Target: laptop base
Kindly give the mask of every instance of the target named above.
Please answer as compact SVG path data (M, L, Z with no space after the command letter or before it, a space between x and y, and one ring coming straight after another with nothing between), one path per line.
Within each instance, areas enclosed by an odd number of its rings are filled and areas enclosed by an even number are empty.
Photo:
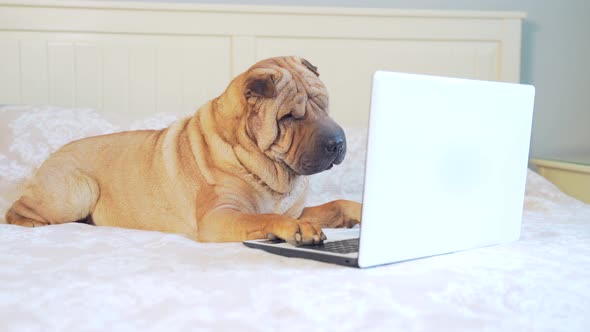
M328 263L358 268L358 257L353 258L333 255L334 254L325 253L311 249L305 250L296 250L289 248L285 248L280 246L266 245L262 242L250 241L246 241L242 243L251 248L261 249L270 253L276 254L287 257L310 259Z

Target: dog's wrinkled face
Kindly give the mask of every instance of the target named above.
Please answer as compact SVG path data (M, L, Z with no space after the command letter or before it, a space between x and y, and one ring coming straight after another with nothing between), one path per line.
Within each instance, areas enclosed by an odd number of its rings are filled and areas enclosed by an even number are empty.
M328 93L326 87L319 79L317 68L307 61L298 57L271 58L260 62L246 71L243 92L248 105L246 125L247 133L255 142L260 150L273 160L283 164L296 173L302 175L310 175L329 169L335 164L339 164L343 161L346 151L346 142L344 130L329 117Z

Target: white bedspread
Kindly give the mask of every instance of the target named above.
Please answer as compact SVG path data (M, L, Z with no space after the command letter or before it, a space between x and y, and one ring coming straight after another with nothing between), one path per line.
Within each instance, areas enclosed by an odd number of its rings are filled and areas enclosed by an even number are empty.
M97 330L188 331L204 329L219 330L302 330L316 327L322 330L481 331L590 331L590 206L568 197L534 172L529 171L521 240L511 244L478 249L363 270L298 259L286 258L247 248L240 244L201 244L179 235L76 224L31 228L0 224L0 331L76 331ZM49 152L72 138L121 129L91 111L4 107L0 112L0 215L16 194L23 179ZM362 130L348 130L350 152L344 165L313 179L311 203L321 202L334 197L360 199L361 174L355 175L362 166ZM141 123L138 127L159 126L171 118L164 116Z

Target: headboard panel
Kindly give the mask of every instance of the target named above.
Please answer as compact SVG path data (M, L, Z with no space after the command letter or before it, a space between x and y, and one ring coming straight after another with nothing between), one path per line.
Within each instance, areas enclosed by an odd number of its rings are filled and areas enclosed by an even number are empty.
M321 75L331 93L331 110L334 117L343 124L365 124L367 119L372 71L381 69L513 82L518 82L520 69L520 41L522 13L506 12L467 12L324 8L172 4L82 1L0 1L0 104L18 103L89 107L126 116L135 116L159 112L191 113L202 103L221 93L231 78L243 71L259 59L279 55L297 54L303 56L319 67Z

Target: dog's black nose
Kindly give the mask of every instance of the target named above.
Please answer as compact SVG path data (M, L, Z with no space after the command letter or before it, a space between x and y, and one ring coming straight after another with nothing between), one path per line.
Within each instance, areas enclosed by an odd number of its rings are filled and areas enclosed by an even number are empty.
M337 136L327 141L325 146L327 151L332 154L334 154L340 152L344 149L345 141L344 137L342 136Z

